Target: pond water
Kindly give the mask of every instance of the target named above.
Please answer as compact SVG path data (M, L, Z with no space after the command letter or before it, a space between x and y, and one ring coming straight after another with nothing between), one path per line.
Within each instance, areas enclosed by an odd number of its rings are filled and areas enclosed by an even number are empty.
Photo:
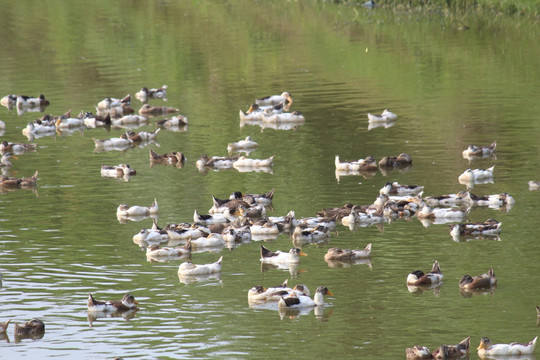
M35 317L45 321L46 331L42 339L15 341L12 324L0 346L2 358L247 358L282 358L299 355L306 358L405 358L405 348L418 344L434 348L471 336L472 360L481 337L488 336L496 343L530 340L540 333L534 306L540 304L538 227L540 191L529 191L528 180L540 180L540 122L540 74L537 24L452 18L438 13L423 15L313 2L238 2L184 2L96 1L65 4L60 2L1 1L0 44L0 94L44 95L52 103L42 112L18 113L0 106L0 117L7 125L2 141L29 142L21 130L41 115L95 110L96 103L107 97L134 96L141 88L168 85L166 102L156 99L149 103L177 107L190 121L181 131L160 130L155 143L122 151L95 151L93 139L117 138L127 130L120 128L64 131L33 139L38 151L19 155L4 174L25 178L40 170L35 190L4 191L0 196L0 252L1 258L0 321L23 323ZM466 190L457 177L468 168L486 168L495 165L493 182L475 185L470 191L477 195L510 193L516 204L505 211L476 206L466 215L469 222L494 218L503 223L500 238L453 240L445 223L425 226L415 217L350 230L340 224L327 242L301 247L307 255L295 269L261 268L259 240L235 247L192 253L195 264L211 263L223 256L221 276L183 283L176 272L183 260L148 262L144 250L131 239L140 229L152 227L151 219L120 224L115 214L119 203L148 206L156 198L159 204L158 225L192 221L194 210L206 214L212 205L212 195L224 199L234 191L260 194L275 188L272 216L282 216L294 209L297 218L314 216L317 211L349 203L371 204L387 181L425 186L424 195L434 196ZM247 292L253 285L274 286L289 278L289 284L304 283L313 291L321 284L332 290L324 308L290 314L248 305ZM240 123L239 109L246 111L254 99L287 90L293 95L292 109L302 112L306 122L282 129ZM271 171L199 171L194 164L202 154L227 156L227 144L250 136L260 145L249 156L261 159L275 156ZM335 176L334 155L346 160L397 155L404 152L412 156L414 165L405 171L376 172L370 176ZM128 291L138 300L140 310L127 319L122 317L93 319L87 315L87 293L104 300L118 300ZM434 260L439 260L445 281L438 289L411 293L404 282L413 269L429 270ZM329 247L362 248L373 243L371 261L332 268L322 259ZM483 274L492 265L499 284L495 291L461 295L457 283L463 274ZM149 149L161 154L181 150L187 158L184 168L149 164ZM474 161L465 160L460 153L470 144L487 145L497 140L496 156ZM127 181L100 177L100 165L128 164L138 172ZM399 115L393 126L368 128L367 112L379 114L386 108ZM291 236L285 233L263 244L272 250L290 250ZM135 131L152 131L160 118L153 118ZM133 97L132 106L137 110L142 103Z

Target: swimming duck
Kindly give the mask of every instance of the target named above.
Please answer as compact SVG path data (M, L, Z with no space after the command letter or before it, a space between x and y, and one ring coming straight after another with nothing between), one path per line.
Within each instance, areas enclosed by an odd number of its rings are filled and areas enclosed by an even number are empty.
M528 181L529 190L539 190L540 188L540 181L534 181L530 180L532 181Z
M257 143L252 140L250 136L248 136L243 140L241 140L237 142L229 143L227 147L228 152L230 153L234 152L238 152L246 149L251 150L255 149L258 145Z
M504 206L511 207L515 202L513 197L507 193L503 193L484 196L478 196L468 192L467 197L470 206L482 206L499 207Z
M129 94L124 97L124 98L120 99L112 98L109 97L102 100L97 104L97 109L102 110L109 110L115 107L121 106L123 104L129 105L131 102L131 95Z
M426 204L433 207L440 206L459 206L463 204L469 204L469 192L465 191L461 191L455 194L451 194L436 196L429 196L423 198Z
M130 114L129 115L125 115L119 118L114 118L112 121L112 125L116 126L133 125L137 124L139 125L147 122L148 118L146 116Z
M35 318L22 325L15 324L14 335L17 342L21 339L27 338L38 339L43 337L45 330L45 326L43 321Z
M380 189L379 193L384 194L390 196L390 195L407 196L414 196L420 194L424 190L424 186L412 185L402 185L396 182L387 182L384 187Z
M223 237L220 233L211 233L204 237L200 237L196 239L192 239L191 242L193 250L194 249L205 248L214 248L221 247L225 246L225 241Z
M420 211L416 212L417 217L422 220L425 219L431 220L440 219L444 219L452 221L457 221L462 219L466 216L468 212L457 208L436 208L432 209L427 204L421 207Z
M93 297L89 292L89 295L87 303L88 311L97 312L121 312L130 310L138 308L136 306L138 303L132 295L128 293L124 295L121 301L114 300L104 301L99 301L93 298Z
M82 112L75 118L71 117L71 112L69 109L69 111L62 115L58 117L55 123L55 125L58 130L75 128L82 127L84 124L84 113Z
M104 177L115 177L119 178L125 176L129 176L136 175L136 171L133 169L127 164L118 164L120 165L113 166L105 165L101 165L101 176Z
M3 141L0 145L0 153L3 154L7 152L10 152L15 155L20 154L22 154L27 151L34 151L36 150L37 144L30 144L13 142Z
M412 165L412 157L406 153L402 153L396 157L394 156L387 156L383 158L379 161L379 167L392 168L403 167L407 166Z
M481 147L474 145L469 145L467 149L462 152L462 154L463 158L467 159L480 158L485 158L493 155L496 147L496 141L494 141L491 145L483 147Z
M12 110L15 105L16 105L17 99L17 95L13 94L9 94L5 96L0 100L0 105L4 106L8 108L8 110Z
M148 104L144 104L139 110L139 114L142 115L158 115L162 114L175 113L181 111L178 109L173 107L161 106L152 106Z
M150 150L150 161L153 163L159 163L171 165L181 165L180 168L185 163L186 159L185 155L181 152L173 152L161 155L160 155L156 153L152 150Z
M200 224L194 224L184 223L182 224L168 224L164 229L168 234L171 240L178 241L185 241L191 238L192 242L196 239L203 237L205 238L211 234L209 228Z
M501 227L502 223L493 219L489 219L484 222L470 223L465 223L453 225L450 226L450 235L454 237L461 236L468 236L491 235L498 235L501 231Z
M117 120L122 117L125 116L131 115L135 113L135 110L128 104L122 103L107 110L96 109L99 116L105 116L108 114L115 120Z
M432 357L435 359L449 359L460 358L464 356L468 356L469 352L470 342L470 336L469 336L456 345L443 345L437 349L432 352Z
M260 106L266 106L277 105L281 103L286 103L284 104L290 105L294 102L289 92L285 91L280 95L276 95L268 96L261 98L255 100L255 103Z
M0 167L9 167L13 165L13 163L9 160L14 159L18 159L17 157L10 152L7 152L3 153L0 159Z
M351 249L330 248L324 256L324 260L327 261L337 260L340 261L346 261L370 257L372 244L368 243L365 249L359 250L360 249L349 250Z
M133 145L133 143L130 139L118 137L114 138L112 138L103 140L99 139L92 138L95 144L96 149L101 149L106 148L104 149L113 148L127 148Z
M56 127L53 121L50 122L46 121L36 120L33 122L28 123L26 127L22 130L22 134L30 140L36 137L44 136L56 133Z
M207 225L221 223L227 223L234 219L231 213L231 209L226 209L223 213L207 214L199 214L195 209L193 217L194 223L199 224Z
M333 296L334 294L328 290L325 286L319 286L316 290L313 300L309 296L301 295L299 296L295 294L287 297L281 297L278 303L278 307L291 307L298 308L307 307L322 306L325 304L324 300L324 296L327 295Z
M409 274L407 278L407 285L416 285L414 286L422 285L426 285L437 284L441 282L443 277L438 261L435 261L430 272L425 274L420 270L416 270Z
M252 303L254 302L258 303L265 302L278 302L282 297L293 296L310 296L310 292L307 286L303 284L298 284L291 288L287 286L288 279L285 282L278 286L274 287L267 288L267 289L260 285L252 287L248 292L248 302Z
M296 243L306 243L317 242L325 240L330 237L330 230L322 225L318 225L317 227L313 228L303 228L297 225L292 235L293 240L293 244Z
M490 339L486 337L483 337L477 349L479 356L483 358L485 357L501 355L501 356L522 355L533 354L535 347L537 338L536 336L533 340L526 344L517 343L503 344L492 344Z
M369 122L378 122L393 121L397 120L397 115L385 109L381 114L382 115L376 115L369 113L367 114Z
M264 159L253 159L247 158L244 156L240 156L237 160L232 163L233 167L238 168L246 167L251 168L265 167L269 167L273 166L273 162L274 156Z
M262 194L244 194L238 191L230 195L229 199L241 200L247 203L251 206L252 205L264 205L266 206L272 203L273 198L275 190L273 187L271 190L266 193Z
M44 95L40 94L37 98L33 98L28 96L22 95L17 96L17 99L16 104L18 109L27 108L41 107L45 107L49 105L50 103L45 97Z
M83 117L83 121L85 126L88 128L94 128L99 127L110 126L112 122L111 121L111 117L110 113L108 113L104 116L96 115L90 112L86 112Z
M459 283L459 287L465 289L489 289L497 284L497 280L493 271L493 267L490 267L487 273L477 276L472 277L469 275L465 275L460 279Z
M138 206L130 206L126 204L122 204L118 206L117 211L117 216L147 216L151 214L157 214L159 208L156 198L150 207Z
M120 137L124 138L127 138L133 142L135 144L146 143L154 140L161 129L159 128L158 127L155 131L151 132L142 131L138 133L134 131L128 131Z
M259 236L269 236L273 235L277 236L283 231L283 227L280 223L276 223L263 218L253 223L250 228L252 235Z
M300 261L299 255L302 256L306 256L308 255L298 248L293 248L288 251L290 252L283 252L278 250L276 251L272 251L261 245L260 249L261 257L261 261L265 263L280 264L299 263Z
M149 229L147 228L141 229L138 233L134 235L132 239L134 243L138 244L143 247L148 244L164 243L169 241L170 237L167 231L163 229L155 228L154 227Z
M157 244L152 244L147 247L146 252L147 257L176 257L174 256L180 257L192 254L191 253L191 242L189 239L183 247L173 247L175 248L167 247L161 247Z
M430 350L426 347L424 346L416 345L411 348L406 348L406 356L408 360L409 360L432 359L432 354Z
M241 199L220 199L212 195L213 205L209 211L210 214L221 213L225 212L228 208L230 210L237 209L240 207L248 208L251 206L247 202Z
M211 274L217 273L221 272L222 264L222 257L220 257L219 260L213 263L207 264L196 265L189 261L184 263L180 264L178 271L179 276L193 276Z
M480 180L489 179L493 177L494 166L484 170L482 169L473 169L475 170L468 169L464 172L458 177L459 182L461 183L466 182L464 183Z
M377 166L375 158L372 156L368 156L364 159L360 159L355 161L347 162L341 162L338 154L335 157L335 164L336 170L345 171L370 171L377 170Z
M211 167L221 169L231 168L234 162L239 159L240 155L237 155L229 157L224 157L214 156L210 158L206 155L202 155L197 161L196 164L197 168Z
M262 118L263 122L268 123L302 123L306 121L302 113L298 111L294 111L289 113L282 112L284 113L274 113L269 115L265 112L262 113Z
M0 186L7 188L17 188L22 187L20 188L34 187L36 184L38 173L37 169L32 177L26 177L21 178L11 177L0 175Z
M188 119L186 116L182 115L176 115L178 116L174 116L170 119L165 119L157 121L156 124L157 126L170 128L175 127L179 127L184 126L188 124Z
M153 88L149 89L146 87L142 87L140 91L135 94L135 97L144 103L150 98L153 98L166 99L167 95L166 89L168 88L167 85L164 85L160 88Z

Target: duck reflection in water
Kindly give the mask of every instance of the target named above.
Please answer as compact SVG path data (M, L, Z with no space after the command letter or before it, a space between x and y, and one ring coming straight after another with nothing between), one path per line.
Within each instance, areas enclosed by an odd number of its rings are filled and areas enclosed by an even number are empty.
M105 318L122 318L127 321L134 318L139 309L135 308L136 309L131 309L127 311L105 312L107 311L88 311L87 316L90 328L93 326L93 322L98 319Z
M440 283L427 285L407 285L407 288L410 293L413 293L418 295L422 294L427 291L432 290L434 295L437 297L440 296L442 284L443 284L441 281Z

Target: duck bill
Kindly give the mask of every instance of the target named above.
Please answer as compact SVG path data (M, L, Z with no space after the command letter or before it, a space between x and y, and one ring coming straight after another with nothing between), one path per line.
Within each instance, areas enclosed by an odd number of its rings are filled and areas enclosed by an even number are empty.
M331 296L335 296L334 295L331 291L328 290L327 294Z
M302 251L301 252L300 250L299 255L304 256L308 256L308 254L307 254Z

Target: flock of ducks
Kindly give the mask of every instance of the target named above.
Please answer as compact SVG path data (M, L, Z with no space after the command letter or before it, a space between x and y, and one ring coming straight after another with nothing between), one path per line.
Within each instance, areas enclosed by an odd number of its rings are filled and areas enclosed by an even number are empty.
M236 246L254 240L272 239L283 233L289 233L294 247L287 251L272 250L260 245L260 258L261 264L287 269L293 274L300 261L300 256L308 256L300 248L306 244L328 241L338 222L352 230L359 227L406 218L417 217L425 226L451 222L450 235L457 241L468 238L489 237L498 238L502 224L492 218L480 223L463 223L472 207L487 206L508 211L515 201L506 193L483 196L474 195L470 191L474 184L492 182L494 167L486 169L468 169L457 178L459 182L468 186L468 191L438 196L423 196L423 187L389 182L382 188L372 204L358 205L348 203L340 207L323 209L313 217L296 219L293 210L284 216L268 217L265 210L272 204L274 189L264 194L244 194L236 191L227 199L213 198L209 214L201 214L195 209L193 222L169 224L161 229L157 224L158 204L156 199L149 207L119 204L116 214L119 222L138 221L148 217L153 218L153 226L134 235L132 240L145 250L149 261L167 261L171 259L187 259L178 266L179 281L187 282L220 276L223 260L222 256L214 263L196 264L191 261L192 253ZM97 151L123 150L130 147L154 142L161 128L171 130L188 125L187 117L179 115L156 122L157 128L154 132L136 132L131 129L147 123L150 116L178 113L178 108L163 106L152 106L146 102L151 98L166 100L166 85L156 89L143 88L135 95L143 104L136 115L132 107L130 94L121 99L107 98L98 103L95 114L82 112L74 118L69 111L60 116L46 115L28 125L22 132L31 140L50 133L69 131L82 127L88 128L110 126L126 127L127 131L120 137L101 140L93 138ZM324 296L335 295L324 286L318 286L312 298L307 285L299 284L290 289L286 280L283 284L266 288L260 285L253 286L247 293L249 306L276 309L316 309L316 314L325 305ZM288 92L278 95L257 99L246 112L240 110L240 125L256 125L287 130L301 125L306 121L299 111L288 112L294 100ZM243 152L248 155L259 145L249 136L227 146L228 156L202 156L195 162L200 171L234 168L240 171L272 171L274 156L264 159L252 159L238 155ZM387 156L378 161L372 156L352 161L341 161L339 155L335 156L336 177L350 175L369 175L379 170L408 169L413 165L411 155L403 153L396 156ZM90 293L87 302L89 320L107 316L133 317L138 308L133 295L127 294L120 300L98 301ZM432 353L424 346L415 346L406 350L409 359L438 359L457 358L469 353L469 337L456 345L443 345ZM373 244L367 244L364 249L350 249L330 248L323 258L330 266L337 263L369 263ZM526 354L533 353L537 338L527 344L492 344L488 338L483 338L478 348L479 356ZM414 271L407 276L406 283L410 291L435 288L441 285L443 276L439 263L435 261L430 272ZM10 94L1 99L1 104L10 109L16 108L18 112L42 110L50 103L43 95L35 98ZM491 266L487 273L475 276L463 275L459 282L460 291L481 291L492 290L498 282ZM5 141L0 146L2 168L9 168L14 155L36 150L36 144L12 143ZM173 152L159 155L150 149L150 162L183 167L187 159L182 152ZM128 179L138 173L127 164L101 166L101 176ZM44 323L37 319L33 319L24 325L15 325L15 336L44 336ZM493 157L496 146L496 142L484 147L470 145L461 155L468 160ZM0 178L2 187L35 187L38 171L30 178L14 178L4 175ZM369 126L389 126L397 120L397 115L385 109L381 115L368 114ZM540 189L540 183L530 181L528 186L532 190ZM11 320L7 320L0 329L4 333Z

